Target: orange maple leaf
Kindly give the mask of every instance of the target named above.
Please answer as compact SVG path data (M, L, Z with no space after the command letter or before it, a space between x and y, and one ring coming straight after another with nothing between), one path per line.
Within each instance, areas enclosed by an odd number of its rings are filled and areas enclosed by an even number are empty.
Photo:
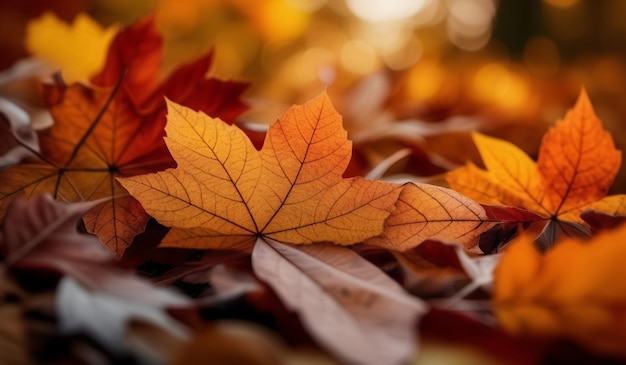
M493 305L499 321L504 328L515 335L532 337L573 340L586 347L601 354L626 358L626 317L623 310L626 305L626 273L622 259L626 256L626 225L615 230L603 233L586 242L566 237L543 256L537 249L528 235L523 235L509 245L494 273Z
M491 226L480 205L451 190L428 185L400 185L361 178L341 178L351 156L351 144L342 125L341 117L336 111L325 93L307 103L290 108L285 115L270 127L263 148L257 152L242 130L172 102L168 103L167 145L178 164L177 168L151 174L119 179L124 187L141 202L144 208L161 223L172 228L162 243L163 246L198 248L250 248L257 237L266 237L283 242L299 244L327 241L345 245L365 241L370 244L398 250L405 250L416 246L426 239L434 237L462 242L471 247L470 241Z
M94 90L79 84L68 87L61 85L47 85L45 91L55 123L51 128L38 132L40 151L18 165L0 170L0 216L4 215L9 204L16 198L29 197L39 192L49 192L58 200L73 201L89 201L112 196L111 201L94 207L84 217L86 228L91 232L97 234L104 244L120 256L136 234L142 232L149 218L138 202L127 194L113 177L152 172L175 165L162 139L164 133L163 126L156 123L144 123L124 93L117 90Z
M142 203L143 207L162 224L173 227L161 245L190 248L251 247L258 236L268 237L281 242L304 243L331 241L340 244L356 243L381 233L384 221L394 208L401 186L391 183L370 181L359 177L344 179L341 175L350 160L351 146L341 122L341 118L326 95L322 94L306 104L290 108L285 115L270 127L262 151L257 151L247 137L239 128L168 101L167 145L178 164L178 168L156 173L119 179L123 186Z
M211 53L193 62L179 67L163 80L158 76L163 49L163 40L156 30L153 18L149 16L118 33L113 41L103 70L91 80L102 88L93 89L83 85L75 84L68 87L60 82L45 87L45 97L55 121L51 128L39 132L40 153L25 145L34 154L20 165L0 170L0 174L3 184L0 188L0 217L4 216L8 203L19 197L29 197L38 192L50 192L56 199L70 201L87 201L112 196L111 202L92 208L84 217L87 230L97 235L106 246L121 256L137 234L143 232L149 217L138 202L128 194L115 179L116 176L130 176L162 170L176 165L163 141L165 121L165 96L186 102L198 109L232 120L246 108L239 98L246 86L242 83L224 81L205 77L212 61Z
M584 223L579 214L586 209L592 209L614 214L626 214L626 195L605 196L613 182L621 164L621 152L615 149L614 143L609 133L603 130L601 123L595 114L587 95L583 90L574 108L561 120L545 134L541 146L537 163L532 160L521 150L509 142L475 133L473 137L487 170L482 170L471 163L447 174L446 178L452 188L481 203L507 205L524 208L541 215L551 222L548 227L556 223L565 234L578 230L585 231L584 226L568 225L564 222ZM555 237L548 237L548 243L552 243Z

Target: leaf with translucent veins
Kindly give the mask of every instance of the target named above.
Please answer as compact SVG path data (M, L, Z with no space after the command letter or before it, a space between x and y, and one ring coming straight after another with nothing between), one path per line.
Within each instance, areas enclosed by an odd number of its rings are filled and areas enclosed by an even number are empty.
M4 215L11 202L17 198L27 198L41 192L48 192L56 199L70 202L89 201L112 197L112 199L92 209L85 214L84 221L89 232L96 234L106 246L121 256L136 234L142 232L149 218L138 202L127 194L114 177L148 172L173 166L173 161L162 139L163 125L144 123L130 103L126 95L118 89L108 90L94 90L80 84L68 85L46 85L45 92L55 123L52 127L39 132L40 152L33 151L34 155L20 164L0 170L0 179L4 182L0 188L0 217Z
M104 66L90 81L94 88L78 84L68 86L60 84L45 86L45 99L56 122L51 128L39 132L41 152L30 146L30 154L21 164L0 171L0 217L4 216L7 207L15 198L29 197L38 192L50 192L57 200L72 201L88 201L112 196L110 201L90 210L83 218L88 231L97 235L106 246L121 256L137 234L143 232L149 217L138 202L114 179L118 176L131 176L164 170L175 165L163 139L166 107L164 96L232 122L246 107L239 97L248 85L243 83L218 80L207 75L213 60L212 51L192 62L178 67L164 78L160 72L163 54L163 40L157 29L154 16L149 15L116 34L109 48ZM60 32L53 32L51 40L58 43Z
M123 186L142 203L143 207L162 224L174 227L163 240L162 245L176 247L205 248L250 246L260 236L297 244L329 241L345 245L359 242L382 233L385 220L395 208L395 204L402 187L395 184L368 180L358 177L345 179L341 176L351 158L351 146L339 116L325 93L305 104L292 107L270 127L262 151L257 151L241 129L168 101L168 118L166 143L178 166L162 172L119 179Z
M583 90L574 108L561 120L545 134L540 149L537 164L522 151L511 143L475 133L473 137L485 165L486 171L471 164L448 173L447 180L452 188L481 203L507 205L523 208L539 214L547 220L584 224L580 214L585 208L617 215L626 214L626 195L606 196L621 165L621 152L616 150L611 135L602 128L602 124L595 114L587 95Z
M448 242L461 243L467 249L475 249L479 236L494 226L499 220L490 219L482 206L474 201L452 190L425 184L406 184L403 189L396 204L396 209L386 221L385 230L382 235L366 240L368 244L399 251L406 251L416 246L427 239L435 239Z

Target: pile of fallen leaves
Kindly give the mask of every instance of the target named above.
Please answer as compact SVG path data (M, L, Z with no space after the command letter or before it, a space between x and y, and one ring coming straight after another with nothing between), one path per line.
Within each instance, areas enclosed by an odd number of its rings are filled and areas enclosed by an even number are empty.
M621 155L596 116L584 90L575 106L545 134L536 162L511 143L474 132L472 138L485 166L470 164L445 173L446 187L407 180L402 183L383 178L388 167L416 151L398 151L371 169L366 178L346 173L356 150L326 92L304 104L293 106L264 132L237 122L246 105L241 99L247 84L207 76L213 57L212 53L161 76L163 44L151 16L117 32L110 44L104 64L86 79L68 84L61 74L40 85L45 107L34 114L9 92L0 99L2 154L0 159L1 275L0 362L14 364L44 363L63 364L222 364L392 364L441 362L520 363L594 361L626 361L626 273L621 262L626 254L626 227L619 227L626 213L626 196L606 196L621 166Z

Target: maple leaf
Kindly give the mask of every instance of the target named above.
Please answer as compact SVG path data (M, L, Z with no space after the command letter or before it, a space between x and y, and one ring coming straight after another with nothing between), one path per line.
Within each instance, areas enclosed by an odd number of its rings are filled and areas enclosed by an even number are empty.
M553 243L559 233L582 235L589 235L579 214L586 209L604 211L613 214L623 214L626 199L626 195L605 196L620 168L621 154L615 147L610 134L603 130L586 93L582 90L577 103L571 111L545 134L540 149L537 164L522 151L511 143L475 133L473 137L487 170L482 170L471 163L447 174L447 179L451 187L463 194L482 203L508 205L523 208L540 215L550 221L543 236L548 245ZM563 222L574 222L574 226Z
M537 249L528 235L521 236L510 244L495 271L493 303L499 321L506 330L515 335L555 339L570 339L598 353L626 358L626 351L623 344L626 339L626 320L623 309L626 304L626 272L623 268L623 258L626 254L626 226L600 234L585 242L567 237L543 255Z
M102 204L90 210L84 217L87 229L97 234L103 243L120 256L136 234L143 231L148 217L137 201L130 197L113 177L149 172L173 166L173 162L162 139L164 133L162 125L145 123L136 112L125 94L116 90L94 90L79 84L68 87L58 84L45 86L46 97L51 105L51 112L56 122L51 128L38 132L40 147L40 152L33 151L35 155L20 164L0 170L0 177L4 182L0 190L0 215L4 215L10 202L19 197L28 197L39 192L49 192L57 199L69 201L86 201L112 197L109 203Z
M101 69L104 63L107 49L117 30L116 25L104 29L86 14L78 14L71 25L65 23L50 12L46 12L39 18L29 22L26 31L25 46L32 55L50 62L55 67L60 68L67 82L85 81Z
M158 86L162 57L163 40L156 30L152 16L147 16L134 23L130 26L122 29L116 34L107 52L104 65L90 80L93 84L103 87L111 87L116 84L122 75L124 75L122 89L127 89L129 96L137 108L140 110Z
M283 242L302 243L329 241L345 245L361 242L396 250L407 250L430 238L459 242L470 248L474 247L478 236L493 226L481 205L451 190L426 184L396 184L372 181L357 177L346 179L341 177L350 159L351 149L339 116L327 96L323 94L302 106L294 106L270 128L261 152L255 150L244 133L236 127L229 127L219 120L170 102L169 107L166 142L178 164L178 168L160 173L121 179L122 184L140 201L145 209L162 224L173 228L163 242L164 246L195 248L249 248L257 236L266 236Z
M172 228L161 244L165 246L200 248L227 248L251 246L259 236L268 237L282 242L303 243L330 241L340 244L352 244L382 233L384 221L394 208L401 186L391 183L371 181L358 177L344 179L341 175L350 160L351 145L341 124L341 118L324 93L306 104L292 107L269 130L262 150L258 152L240 129L168 101L167 145L178 164L176 169L119 179L123 186L138 200L147 211L161 223Z
M206 77L213 61L213 52L209 52L195 61L179 66L163 81L159 77L163 60L163 39L156 29L154 15L149 15L119 32L113 40L107 56L104 68L91 78L91 82L101 87L113 87L124 74L121 87L125 90L137 110L147 118L156 117L159 123L165 123L165 103L163 95L173 101L203 112L231 123L248 107L239 98L248 87L247 83L220 80Z
M110 203L99 205L88 212L83 219L88 231L97 234L103 243L120 256L131 243L136 234L143 232L149 217L138 202L128 194L113 177L129 176L162 170L175 165L163 141L165 118L165 106L164 95L190 102L196 108L233 119L245 107L238 97L246 86L240 83L226 82L204 77L212 59L211 53L192 64L180 66L163 82L157 77L161 60L162 40L156 31L153 19L149 17L121 31L115 38L104 69L93 78L105 89L94 89L78 84L67 86L59 83L45 86L45 96L56 123L51 128L39 132L40 151L30 148L34 155L20 165L0 171L0 175L6 182L0 189L0 217L4 214L9 203L18 196L27 197L42 191L51 192L55 198L70 201L81 201L112 197ZM150 85L147 89L140 87L141 82ZM148 45L136 48L136 44Z

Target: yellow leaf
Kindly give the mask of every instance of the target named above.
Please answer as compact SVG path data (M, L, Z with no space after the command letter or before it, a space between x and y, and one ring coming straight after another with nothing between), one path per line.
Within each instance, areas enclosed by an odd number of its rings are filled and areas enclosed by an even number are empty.
M251 246L259 235L279 241L299 244L326 241L347 245L381 234L385 220L393 209L402 186L390 183L371 181L360 177L345 179L341 176L351 158L351 146L339 116L325 93L305 104L291 107L269 130L262 151L257 151L243 132L236 127L168 101L168 118L166 143L178 165L176 169L151 174L119 179L123 186L142 203L143 207L162 224L174 227L163 241L164 246L203 248Z
M280 0L265 0L260 2L257 0L230 0L242 13L248 16L251 22L259 33L269 42L287 41L295 38L305 31L310 22L308 13L291 5L288 1Z
M121 256L137 234L143 232L149 217L135 200L115 181L114 177L150 172L175 166L162 138L164 121L155 123L145 115L138 114L124 91L100 89L95 90L77 83L69 86L48 83L44 88L44 96L55 122L52 127L38 132L39 153L15 165L0 170L0 217L4 216L11 202L20 197L27 198L42 192L50 193L55 199L72 202L96 200L111 196L111 201L93 208L83 218L88 231L97 235L105 245Z
M211 12L215 14L221 11L220 7L233 8L244 16L256 32L267 42L281 42L295 39L305 31L309 25L311 16L308 11L304 10L288 1L280 0L187 0L182 2L175 0L160 0L159 5L158 18L160 24L170 28L188 32L198 25L202 18L200 14Z
M78 14L71 26L59 19L52 12L46 12L39 18L32 21L27 25L26 33L26 48L32 55L45 60L61 70L64 79L68 84L77 81L84 81L101 69L104 64L107 50L110 43L117 30L116 25L105 29L84 13Z
M626 311L626 272L623 268L623 259L626 255L626 225L616 230L604 233L587 242L566 238L542 257L535 248L531 238L524 236L511 243L495 272L493 303L499 321L506 330L517 335L550 338L571 339L598 353L626 358Z
M623 215L626 210L626 200L623 195L610 195L612 196L607 196L587 206L586 209L603 212L610 215Z
M511 143L494 138L474 133L473 138L489 174L489 181L494 183L500 196L498 200L506 200L510 202L508 205L520 206L530 210L542 213L550 213L542 206L543 194L543 189L536 165L523 151ZM510 204L518 201L522 204Z

